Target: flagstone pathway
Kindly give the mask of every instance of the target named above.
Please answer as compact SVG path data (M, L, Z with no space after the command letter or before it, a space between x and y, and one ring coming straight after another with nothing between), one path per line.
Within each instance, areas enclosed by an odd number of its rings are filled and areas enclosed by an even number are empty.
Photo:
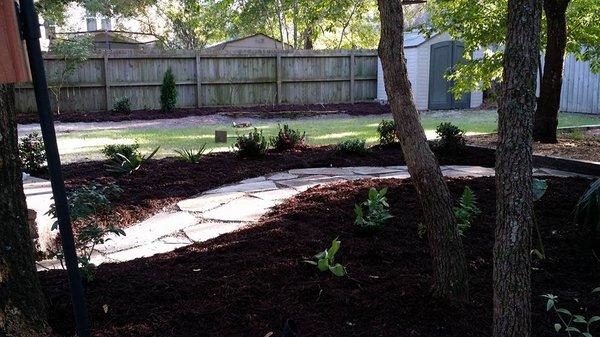
M314 186L361 179L406 178L410 176L405 166L389 166L385 167L334 167L295 169L249 179L207 191L195 197L178 202L171 210L161 212L131 227L125 229L126 236L110 237L111 240L97 247L98 251L91 261L97 264L105 262L121 262L171 251L196 242L202 242L228 232L234 231L256 222L273 207L293 196ZM451 165L442 167L443 175L450 177L471 177L494 176L494 169L475 166L462 166ZM578 176L573 173L547 169L534 169L534 176ZM40 267L49 268L58 266L56 261L48 260L40 262Z

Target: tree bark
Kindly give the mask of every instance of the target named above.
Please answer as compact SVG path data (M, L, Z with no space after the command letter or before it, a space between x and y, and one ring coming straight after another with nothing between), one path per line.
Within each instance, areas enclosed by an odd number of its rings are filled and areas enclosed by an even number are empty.
M45 336L47 332L46 316L41 289L37 276L33 254L33 244L27 220L27 211L22 183L22 179L17 146L17 132L14 105L14 86L0 85L0 220L0 336L17 336L21 337L38 336Z
M546 15L546 24L547 42L546 51L544 59L544 69L540 84L540 91L537 108L535 112L533 135L535 141L539 141L543 143L557 143L557 138L558 114L560 107L560 99L562 83L562 78L564 58L566 48L567 36L566 12L569 4L569 0L543 0L543 8Z
M413 99L411 87L407 73L403 44L403 8L400 0L378 0L381 22L381 36L378 49L383 68L385 85L392 113L397 127L397 131L409 172L417 190L424 216L433 264L433 289L435 295L463 301L468 300L468 276L462 243L452 211L452 201L441 171L433 153L429 147L424 131L420 123L420 118Z
M531 288L530 284L531 272L531 229L533 224L532 169L532 123L536 100L535 93L538 59L541 6L540 0L508 0L507 38L504 55L503 82L498 112L499 116L499 141L496 161L497 211L494 253L494 265L493 280L494 292L493 337L529 337L531 330Z

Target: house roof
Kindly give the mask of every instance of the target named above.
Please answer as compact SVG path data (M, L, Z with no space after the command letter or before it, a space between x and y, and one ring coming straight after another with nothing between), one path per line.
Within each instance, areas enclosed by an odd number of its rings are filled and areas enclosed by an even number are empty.
M205 48L207 50L209 50L216 51L225 49L229 44L251 38L259 36L261 36L282 44L288 49L293 49L293 46L265 34L261 33L257 33L255 34L239 38L229 40L212 45Z
M93 31L65 32L54 33L56 35L60 35L64 36L63 39L68 39L73 36L91 36L94 41L104 42L108 36L110 42L124 43L131 44L146 44L151 43L157 41L154 37L148 34L132 32L122 31L116 31L112 30L108 31L100 30ZM143 38L139 40L126 35L133 35L138 36Z
M435 36L439 34L437 33L436 33L428 37L423 34L418 30L411 30L413 31L404 32L404 46L405 48L416 47L429 40Z

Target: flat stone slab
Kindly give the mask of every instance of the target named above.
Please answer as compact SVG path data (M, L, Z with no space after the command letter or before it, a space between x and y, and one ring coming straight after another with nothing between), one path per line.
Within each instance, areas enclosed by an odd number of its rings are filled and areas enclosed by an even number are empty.
M204 223L201 223L187 228L183 230L187 237L191 240L195 242L202 242L216 237L222 234L232 232L247 226L247 223L233 222L226 223L218 222L208 222Z
M250 194L250 196L258 198L269 201L282 201L291 197L299 193L296 189L282 187L278 189L269 191L255 192Z
M329 176L350 175L354 173L346 168L330 167L326 167L322 168L314 168L298 169L294 169L287 172L297 175L325 175Z
M286 180L298 178L298 175L293 174L285 172L280 172L282 173L276 173L266 177L268 178L268 179L273 181Z
M304 191L308 189L317 185L328 184L346 181L342 178L337 177L321 176L309 176L309 177L293 179L289 180L282 181L278 181L278 184L289 187L293 188L299 191Z
M180 210L190 212L204 212L217 207L232 200L239 198L245 195L244 193L240 192L226 192L222 193L218 193L204 194L195 198L189 199L184 200L176 203Z
M376 175L390 173L394 173L399 171L403 171L403 170L384 167L374 167L367 166L363 167L355 167L351 168L352 172L356 173L356 174L369 176L370 175Z
M264 181L266 180L266 177L262 176L258 176L260 177L251 178L240 181L239 183L244 184L248 183L252 183Z
M408 171L397 171L399 172L395 172L382 174L377 175L378 178L401 179L411 178L410 177L410 173L409 175Z
M203 218L213 221L232 222L248 222L257 221L270 208L277 204L273 201L269 201L249 196L245 196L229 202L223 205L202 214Z
M253 182L247 183L242 183L231 185L226 186L208 191L205 193L210 194L220 193L241 192L252 192L270 190L277 188L274 182L266 180L264 181Z

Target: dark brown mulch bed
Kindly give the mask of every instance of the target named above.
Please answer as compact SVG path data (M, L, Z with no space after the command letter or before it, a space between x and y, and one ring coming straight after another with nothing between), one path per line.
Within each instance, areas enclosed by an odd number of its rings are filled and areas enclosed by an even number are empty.
M296 153L270 153L265 159L253 160L242 159L230 152L215 153L205 156L199 164L190 164L171 158L152 160L131 175L115 176L106 171L104 162L94 161L68 164L63 166L63 172L67 189L96 182L103 184L115 183L125 190L120 198L113 201L115 208L113 213L98 216L96 220L101 224L108 225L115 224L115 213L120 219L118 224L122 227L127 227L156 213L164 207L218 186L239 181L244 179L295 168L341 166L365 166L404 165L402 150L398 146L373 147L367 155L344 155L337 153L334 146L325 146L321 147L310 147ZM437 154L440 164L476 165L494 167L494 155L479 153L473 149L461 155Z
M291 117L324 113L344 113L352 115L360 115L381 114L390 113L389 105L375 102L370 103L340 104L317 104L295 105L268 105L244 107L218 107L186 108L176 109L172 112L167 114L163 113L159 110L150 109L136 110L128 115L113 114L108 111L82 112L63 112L59 115L55 116L55 121L66 122L94 122L115 121L148 120L171 118L179 118L191 116L202 116L222 113L234 115L247 115L265 117L283 117L287 116ZM17 116L17 124L37 123L39 120L37 114L33 113L22 113Z
M322 188L313 188L282 204L252 227L168 253L118 264L105 264L99 267L96 280L86 286L94 336L265 336L272 330L278 337L284 321L293 318L300 330L300 336L377 336L478 337L491 335L492 305L492 255L495 215L494 178L448 180L453 197L458 198L465 185L470 186L478 197L482 214L478 216L463 239L469 267L471 300L465 307L430 296L431 263L426 242L417 236L417 225L423 218L410 180L355 181ZM591 181L578 178L550 178L548 192L536 205L536 215L547 251L547 259L534 265L532 290L533 337L553 336L554 315L546 312L541 294L551 293L560 296L560 305L580 313L580 306L587 306L590 313L600 313L600 295L590 295L590 290L600 284L600 265L588 247L589 231L573 223L571 213L576 200ZM357 232L354 223L353 204L364 200L370 186L390 186L389 201L394 216L379 233L368 237ZM73 334L65 272L53 271L39 273L49 304L50 323L56 333ZM350 277L337 278L327 272L321 273L313 266L301 262L327 247L335 236L343 242L336 261L346 265Z

